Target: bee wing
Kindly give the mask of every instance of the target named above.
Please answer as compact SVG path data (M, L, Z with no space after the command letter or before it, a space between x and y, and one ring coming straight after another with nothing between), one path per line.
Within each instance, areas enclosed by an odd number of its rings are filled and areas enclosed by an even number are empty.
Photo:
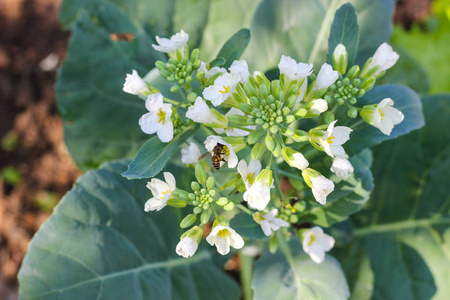
M203 154L197 159L200 160L206 158L210 153L211 155L211 152L207 152Z

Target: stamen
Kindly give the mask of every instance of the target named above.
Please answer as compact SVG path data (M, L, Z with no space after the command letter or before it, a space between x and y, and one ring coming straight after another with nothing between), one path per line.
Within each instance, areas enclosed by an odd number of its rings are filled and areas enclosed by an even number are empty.
M330 144L334 143L333 142L333 139L335 139L335 137L336 136L332 135L325 140Z
M226 86L224 85L223 87L224 91L220 90L218 91L223 94L228 93L230 92L231 88L230 86Z
M222 229L224 230L219 230L218 233L219 236L223 238L228 236L228 230L226 229Z
M314 235L311 235L310 238L310 242L309 240L308 245L312 245L316 240Z
M161 109L163 108L160 108L160 112L156 114L160 117L159 118L158 123L162 123L164 126L166 119L165 121L166 115L166 113Z

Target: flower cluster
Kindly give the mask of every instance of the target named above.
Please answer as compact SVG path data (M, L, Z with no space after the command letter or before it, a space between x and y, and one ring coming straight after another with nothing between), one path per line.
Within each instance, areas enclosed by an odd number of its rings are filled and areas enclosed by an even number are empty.
M162 95L157 88L146 82L134 71L127 75L123 90L128 93L146 97L145 106L149 112L143 115L139 121L142 131L148 134L156 133L162 142L169 143L180 130L192 130L194 123L203 125L205 150L201 151L194 139L181 147L181 162L195 169L196 180L191 183L190 190L177 189L174 176L168 172L164 173L165 182L154 177L147 185L154 196L145 204L145 211L158 211L167 205L177 207L192 206L192 212L181 221L181 228L192 227L182 235L175 252L186 258L194 255L209 223L213 220L213 227L205 239L209 244L215 246L220 254L227 254L231 247L238 249L244 247L244 240L221 214L224 211L242 211L251 215L266 236L273 236L273 232L281 230L285 235L296 231L305 251L319 264L334 244L334 239L317 226L306 231L290 225L302 223L301 219L305 211L304 199L285 197L279 183L279 172L291 168L291 173L300 172L304 182L310 189L299 188L306 196L310 193L316 201L308 204L313 207L326 204L328 195L334 191L336 185L310 164L315 156L322 153L332 159L330 169L336 176L345 179L355 172L344 147L351 137L352 129L343 125L346 119L336 119L336 111L343 110L350 119L356 118L359 114L364 121L389 136L394 126L403 120L403 114L395 108L392 98L380 99L379 104L358 107L358 100L374 86L378 78L397 62L398 56L388 44L382 44L361 70L358 66L348 66L348 55L344 45L339 44L334 51L332 65L324 63L315 75L312 64L298 62L288 56L281 56L278 66L279 74L278 78L271 80L263 73L256 71L251 74L246 60L236 60L227 64L229 68L224 68L225 59L217 59L210 63L202 62L199 49L189 50L187 43L190 36L182 31L169 39L156 37L158 45L153 45L154 49L168 54L167 62L159 61L155 64L160 73L171 85L170 92L175 93L183 92L186 101L176 101L168 95ZM219 176L224 165L231 171ZM250 155L240 155L240 151L247 148ZM217 183L224 178L228 180L222 187ZM211 165L204 159L209 153L211 157ZM277 198L272 195L273 191L277 192ZM278 166L284 161L286 166Z

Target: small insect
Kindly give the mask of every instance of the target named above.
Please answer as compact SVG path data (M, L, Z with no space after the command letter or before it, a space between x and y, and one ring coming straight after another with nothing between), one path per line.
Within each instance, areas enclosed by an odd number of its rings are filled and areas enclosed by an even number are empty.
M218 170L219 170L221 166L221 162L226 162L226 161L223 156L226 154L226 146L222 144L218 143L217 144L214 148L213 147L212 154L213 154L211 159L213 167ZM205 152L200 158L199 156L199 160L205 158L211 152Z

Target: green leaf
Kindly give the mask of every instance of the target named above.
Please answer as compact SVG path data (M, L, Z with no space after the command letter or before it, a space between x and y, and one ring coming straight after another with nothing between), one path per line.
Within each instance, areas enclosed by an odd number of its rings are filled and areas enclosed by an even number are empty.
M302 251L302 248L298 240L294 240L289 244L290 252L287 257L279 251L273 254L266 252L256 261L255 266L254 276L252 284L255 299L299 300L308 299L348 299L349 292L346 280L341 268L339 262L329 255L327 255L325 260L320 264L313 263L310 257Z
M251 216L245 213L238 213L230 222L230 227L234 229L238 234L244 237L254 239L262 239L266 238L266 237L261 228L261 225L255 222Z
M372 299L430 299L446 299L450 291L449 282L450 256L450 199L447 184L450 173L450 132L439 130L448 123L450 95L440 95L423 99L424 112L427 125L419 131L414 132L374 148L375 161L380 163L374 165L373 170L376 188L369 203L369 210L364 213L353 216L355 243L364 248L369 257L374 278Z
M58 100L58 107L64 123L65 138L69 151L77 165L83 170L97 167L100 163L117 158L132 157L148 137L139 129L138 120L146 111L143 101L135 96L124 93L122 89L126 74L135 69L143 76L159 56L150 46L155 42L130 20L128 16L108 3L98 4L93 3L89 12L81 10L77 24L73 27L71 41L67 58L59 74L56 89ZM110 34L116 32L126 32L134 34L136 39L132 41L115 41L110 38Z
M72 37L67 58L58 77L57 86L58 107L64 120L65 138L69 151L78 167L84 170L98 167L101 163L119 158L133 157L139 148L148 138L138 127L138 120L146 111L143 103L137 96L126 94L122 89L126 74L135 69L142 77L153 67L156 60L165 60L167 55L155 51L152 46L155 42L153 35L167 36L171 32L180 30L181 25L190 35L189 46L197 47L201 39L203 25L207 18L209 5L209 0L190 1L149 1L101 0L84 1L80 0L65 0L62 6L60 16L66 28L72 27ZM129 33L135 38L130 41L113 39L111 35L116 33Z
M348 154L354 154L366 148L371 147L387 140L390 140L420 128L424 125L424 120L422 110L422 105L419 97L414 91L404 86L390 85L385 85L381 86L376 86L361 98L358 101L357 105L362 108L364 105L377 104L386 98L391 98L394 102L394 107L399 110L404 114L404 119L400 124L395 125L390 135L388 136L384 134L378 129L373 126L366 123L359 118L358 121L351 120L341 123L341 125L350 126L354 131L350 134L350 139L344 146ZM339 119L338 115L336 118Z
M302 216L302 220L313 222L318 225L324 227L328 227L335 223L345 220L352 214L360 210L367 201L373 188L373 181L370 169L372 162L372 152L367 149L352 157L350 161L354 168L354 173L345 180L335 176L331 178L336 182L335 189L327 198L327 203L324 205L317 204L311 195L309 198L311 203L315 205L306 216Z
M343 44L346 48L348 55L348 66L353 66L356 56L358 47L359 37L359 26L357 20L357 16L354 8L352 4L348 3L343 5L336 11L333 22L331 26L330 35L328 41L328 49L327 62L332 65L332 57L334 50L338 44Z
M225 58L226 62L223 67L227 69L230 67L234 60L238 60L242 55L247 47L250 41L250 31L247 29L241 29L236 33L226 42L218 53L217 57L221 57Z
M203 36L200 47L202 56L202 60L206 62L211 61L215 58L226 38L231 36L243 28L250 28L251 20L260 1L260 0L229 0L225 1L210 1L208 22L204 28Z
M298 61L312 63L318 66L326 60L327 52L327 42L334 14L337 8L346 1L329 0L325 1L307 0L282 1L270 0L263 0L260 4L254 15L250 28L253 37L248 50L243 56L248 62L251 69L263 71L270 70L277 66L282 55L288 55ZM391 0L374 1L370 0L354 0L349 2L355 6L360 28L360 36L356 61L360 66L374 53L378 46L389 39L392 31L392 22L391 17L393 12L395 1Z
M89 172L80 178L74 188L63 199L47 222L42 226L31 242L19 273L20 288L19 293L21 299L209 299L239 299L239 288L235 282L215 267L210 252L199 248L194 257L186 259L178 256L175 252L175 247L181 234L178 224L179 220L178 210L167 207L159 212L145 213L143 209L145 201L151 196L143 180L128 181L119 174L126 168L126 162L116 162L104 165L101 169Z
M181 144L185 142L192 134L194 134L198 127L194 126L186 129L181 133L177 135L168 143L161 142L157 136L153 137L144 144L128 167L127 171L122 174L129 179L149 178L158 174L164 167L172 155L172 153L180 148Z

